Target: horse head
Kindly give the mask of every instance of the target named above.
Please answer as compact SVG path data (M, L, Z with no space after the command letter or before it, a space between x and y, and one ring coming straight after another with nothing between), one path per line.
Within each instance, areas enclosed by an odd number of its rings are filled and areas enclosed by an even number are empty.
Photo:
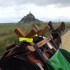
M53 43L55 44L57 50L60 46L61 44L61 36L65 29L65 25L64 22L61 22L60 26L56 29L54 29L54 28L51 21L48 23L50 33L50 37L51 37Z

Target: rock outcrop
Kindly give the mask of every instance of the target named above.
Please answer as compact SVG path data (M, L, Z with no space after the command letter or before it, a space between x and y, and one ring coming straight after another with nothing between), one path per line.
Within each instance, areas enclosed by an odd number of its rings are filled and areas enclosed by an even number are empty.
M28 14L22 18L19 22L20 23L41 23L43 22L35 18L35 16L31 13L30 13Z

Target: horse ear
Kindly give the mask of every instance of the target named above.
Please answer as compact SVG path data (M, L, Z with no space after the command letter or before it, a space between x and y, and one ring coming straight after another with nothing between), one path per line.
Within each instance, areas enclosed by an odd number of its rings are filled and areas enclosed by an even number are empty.
M65 28L65 23L63 22L62 21L60 25L56 30L56 31L60 31L61 33L64 32Z
M52 25L52 24L51 20L48 24L50 32L51 31L55 30L54 29Z

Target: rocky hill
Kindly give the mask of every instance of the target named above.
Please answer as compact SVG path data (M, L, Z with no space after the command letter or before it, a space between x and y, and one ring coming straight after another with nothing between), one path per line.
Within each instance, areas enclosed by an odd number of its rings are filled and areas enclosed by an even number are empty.
M30 13L28 14L22 18L19 22L20 23L41 23L43 22L35 18L35 17L32 13L28 12Z

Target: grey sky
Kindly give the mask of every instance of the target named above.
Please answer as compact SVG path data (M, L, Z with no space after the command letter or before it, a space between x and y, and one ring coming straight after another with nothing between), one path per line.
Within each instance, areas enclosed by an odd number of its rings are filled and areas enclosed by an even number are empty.
M0 22L17 22L18 21L27 14L28 14L30 10L35 16L37 18L44 21L48 21L53 20L51 21L55 20L53 21L60 21L58 20L65 21L70 21L70 0L0 0Z
M28 3L32 3L38 5L42 6L41 5L43 6L45 5L56 4L58 6L70 6L70 0L0 0L0 6L6 6L15 5L19 5Z

